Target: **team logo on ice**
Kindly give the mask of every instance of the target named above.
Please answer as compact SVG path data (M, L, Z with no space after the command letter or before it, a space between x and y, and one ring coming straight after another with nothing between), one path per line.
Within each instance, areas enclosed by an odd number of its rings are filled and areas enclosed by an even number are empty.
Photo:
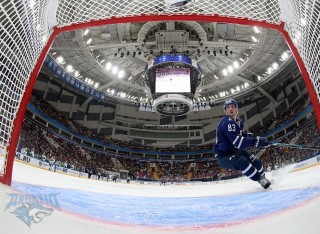
M5 210L11 209L13 211L9 212L13 214L18 218L30 227L32 223L38 223L42 221L46 216L50 216L55 208L61 210L57 197L58 194L35 195L21 194L11 194L7 194L11 198L10 202L6 206Z

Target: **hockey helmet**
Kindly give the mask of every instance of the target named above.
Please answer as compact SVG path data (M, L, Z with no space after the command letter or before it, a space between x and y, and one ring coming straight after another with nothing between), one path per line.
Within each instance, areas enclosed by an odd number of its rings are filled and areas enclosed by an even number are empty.
M230 105L235 105L236 108L238 108L238 106L237 102L233 99L229 99L225 101L224 106L224 110L226 110L227 106Z

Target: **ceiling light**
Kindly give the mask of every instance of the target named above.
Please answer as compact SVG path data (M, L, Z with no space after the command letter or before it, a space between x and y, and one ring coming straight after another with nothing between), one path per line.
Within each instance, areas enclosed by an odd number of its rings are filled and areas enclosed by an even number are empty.
M112 65L109 61L106 65L106 70L110 70L112 66Z
M228 67L228 72L231 73L233 72L233 68L230 64Z
M112 69L112 74L116 74L118 71L118 67L116 66L115 65Z
M275 69L277 69L279 66L276 62L272 64L272 67Z
M66 68L68 72L72 72L74 70L72 66L73 65L68 65Z
M99 83L97 81L94 86L96 88L100 87L99 86Z
M120 70L118 76L118 78L123 78L125 73L124 72L123 70Z
M288 58L288 54L289 53L285 52L281 55L282 60L286 60Z
M235 69L239 68L239 66L240 66L238 61L234 61L233 64L233 65Z
M63 57L59 56L57 59L58 63L63 63L64 59Z
M79 71L75 71L75 75L77 78L80 74Z
M258 41L256 37L252 36L251 38L253 42L257 42Z
M260 29L256 26L254 26L253 29L255 33L260 33Z
M222 72L223 75L226 76L228 75L228 73L227 69L223 69Z
M90 29L86 29L83 34L85 36L88 34L89 30Z
M92 38L89 38L86 43L88 45L92 42Z

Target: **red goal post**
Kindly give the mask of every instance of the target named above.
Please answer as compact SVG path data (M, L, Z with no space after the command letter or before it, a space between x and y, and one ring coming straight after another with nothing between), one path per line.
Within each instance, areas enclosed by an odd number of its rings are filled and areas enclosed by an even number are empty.
M319 52L316 48L320 48L320 42L318 38L320 27L320 3L315 0L269 0L265 1L241 0L197 0L184 8L169 8L165 0L88 0L84 1L72 0L62 0L58 1L48 0L5 0L0 2L0 130L0 182L10 185L12 176L13 163L23 118L37 76L56 35L62 32L89 27L109 24L154 21L197 21L220 22L257 26L275 29L282 33L290 48L302 73L304 81L308 90L318 123L320 128L320 107L319 103L320 85L320 59Z

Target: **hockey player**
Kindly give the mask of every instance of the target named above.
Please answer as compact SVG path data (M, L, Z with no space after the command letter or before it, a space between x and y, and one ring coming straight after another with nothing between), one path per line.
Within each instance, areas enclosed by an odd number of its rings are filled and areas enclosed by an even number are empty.
M233 99L225 100L224 107L225 115L217 126L216 137L216 143L214 146L214 152L220 166L226 168L239 170L251 180L259 182L262 187L266 189L271 185L270 181L266 179L262 163L255 155L249 153L246 149L252 147L266 147L269 143L266 137L254 137L250 134L243 131L244 124L241 118L237 117L238 113L238 103Z

